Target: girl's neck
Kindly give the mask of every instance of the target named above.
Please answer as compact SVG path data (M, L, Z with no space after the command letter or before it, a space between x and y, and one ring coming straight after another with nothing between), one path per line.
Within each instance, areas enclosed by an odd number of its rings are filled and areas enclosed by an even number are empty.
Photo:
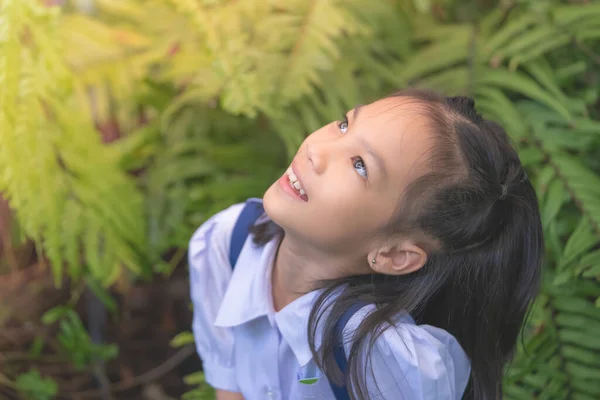
M350 275L356 266L362 266L359 260L325 252L314 247L309 244L286 235L281 241L274 262L271 279L274 310L279 311L289 304L303 295L317 288L318 282L322 280L334 279Z

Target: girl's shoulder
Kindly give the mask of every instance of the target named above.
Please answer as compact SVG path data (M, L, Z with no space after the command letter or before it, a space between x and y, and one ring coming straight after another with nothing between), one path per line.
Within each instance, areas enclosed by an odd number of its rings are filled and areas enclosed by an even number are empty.
M246 203L237 203L213 215L200 226L196 230L189 241L188 252L190 260L202 253L209 252L216 252L221 255L229 254L229 250L231 235L236 222Z
M245 223L257 216L256 211L263 212L254 223L259 223L269 219L262 210L262 200L257 198L251 198L242 203L237 203L215 214L206 221L193 233L188 245L188 259L191 277L192 288L195 288L195 284L198 279L211 280L217 285L225 286L229 283L232 273L232 253L238 255L245 242L245 240L250 234L240 237L241 230L234 235L239 239L232 242L233 231L237 228L245 228ZM237 222L245 209L253 212L243 214L241 219L243 224L238 226Z
M215 326L215 320L232 276L232 271L228 257L231 233L244 206L244 202L229 207L212 216L207 220L193 233L188 245L190 295L193 305L193 321L192 326L197 350L202 359L207 381L211 385L220 389L232 391L237 390L235 364L233 354L234 340L232 332Z
M369 358L379 389L393 393L401 391L406 397L399 398L460 399L467 385L470 374L470 362L465 352L453 335L442 329L429 325L417 325L412 317L407 313L402 313L394 324L388 324L373 343ZM362 308L349 320L344 330L344 337L350 337L367 314L374 309L373 304ZM351 342L344 349L349 354Z

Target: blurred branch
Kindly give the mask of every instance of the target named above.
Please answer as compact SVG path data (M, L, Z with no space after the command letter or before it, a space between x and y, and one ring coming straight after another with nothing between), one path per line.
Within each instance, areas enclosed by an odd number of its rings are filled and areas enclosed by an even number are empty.
M18 267L18 262L14 250L11 235L12 218L8 202L0 193L0 258L5 257L11 270L16 270Z
M5 375L1 372L0 373L0 384L3 385L4 385L12 389L16 389L16 384Z
M168 360L153 369L126 382L122 382L114 384L109 388L111 393L128 390L133 388L159 379L179 365L189 357L194 354L195 350L194 345L188 345L190 346L183 347ZM73 398L97 398L102 392L98 389L71 394Z

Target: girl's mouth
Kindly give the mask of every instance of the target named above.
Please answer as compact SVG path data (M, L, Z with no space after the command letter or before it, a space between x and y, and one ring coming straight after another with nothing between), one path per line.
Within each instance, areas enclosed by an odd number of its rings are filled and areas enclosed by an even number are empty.
M308 201L308 197L300 181L295 173L291 167L289 167L285 174L284 174L280 180L280 182L286 191L291 194L303 200L304 201Z
M294 173L291 167L290 166L286 172L288 176L290 184L301 196L306 194L306 193L297 177Z

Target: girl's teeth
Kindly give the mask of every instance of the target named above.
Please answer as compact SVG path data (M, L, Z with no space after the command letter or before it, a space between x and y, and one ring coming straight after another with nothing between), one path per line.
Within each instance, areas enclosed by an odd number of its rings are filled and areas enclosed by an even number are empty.
M301 186L296 175L294 173L291 167L289 167L286 172L288 176L291 186L297 190L302 196L306 195L305 191Z

